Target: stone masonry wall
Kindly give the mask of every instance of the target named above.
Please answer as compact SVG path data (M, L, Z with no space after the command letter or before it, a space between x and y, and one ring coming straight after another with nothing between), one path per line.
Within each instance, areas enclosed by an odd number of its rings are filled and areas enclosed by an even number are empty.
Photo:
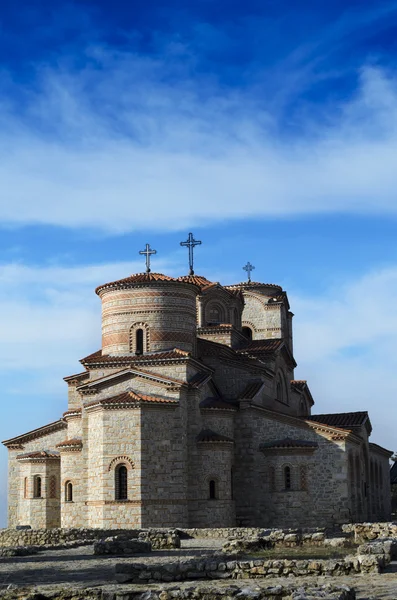
M273 420L259 410L249 407L240 411L236 417L236 473L235 482L236 514L238 522L243 525L284 526L330 526L348 521L347 463L342 442L330 441L307 426L295 427L290 423ZM280 440L286 437L317 442L318 446L313 455L301 453L296 448L292 454L281 453L264 455L259 449L260 443ZM283 468L290 465L292 478L290 490L285 489L283 478ZM305 475L306 481L304 487L300 478L300 466L306 466ZM273 472L276 476L273 483Z

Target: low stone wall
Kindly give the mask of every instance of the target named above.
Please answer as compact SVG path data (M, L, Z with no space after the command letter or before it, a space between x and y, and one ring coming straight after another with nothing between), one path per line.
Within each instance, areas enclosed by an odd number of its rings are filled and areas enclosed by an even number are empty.
M357 542L361 542L378 539L379 538L397 538L397 522L381 522L379 523L358 523L342 525L341 528L343 532L352 534Z
M204 585L192 586L175 586L169 591L163 586L157 588L153 585L149 590L143 586L138 586L130 588L123 587L103 590L102 588L74 589L70 587L61 588L47 592L42 589L36 594L36 590L31 590L30 598L40 598L40 600L85 600L112 600L222 600L235 598L239 600L311 600L315 599L328 600L356 600L355 590L347 586L323 585L286 585L268 586L256 584L254 588L248 586L230 585L220 588L213 585ZM0 597L4 600L25 600L27 596L26 589L5 591Z
M268 577L309 576L334 576L364 573L379 573L385 565L384 555L353 555L337 560L313 560L275 559L265 560L261 559L237 561L214 556L210 559L194 559L172 563L123 563L115 566L115 577L118 583L149 583L209 579L260 579Z
M26 529L22 530L8 529L0 530L0 547L42 546L48 548L67 548L72 546L92 544L98 540L121 535L129 539L135 539L146 540L150 542L153 549L171 549L180 547L180 538L175 530L150 529L146 530L116 530L92 529L86 528L64 529L59 528L55 529Z
M95 555L102 555L141 554L150 553L152 549L151 542L137 539L133 539L129 538L124 535L115 536L96 541L94 544L93 550Z

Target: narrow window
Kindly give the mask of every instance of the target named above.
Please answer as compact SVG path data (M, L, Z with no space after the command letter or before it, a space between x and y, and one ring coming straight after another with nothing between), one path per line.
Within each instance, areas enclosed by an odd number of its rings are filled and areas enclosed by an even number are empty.
M34 495L33 493L34 498L41 498L42 496L42 481L40 476L35 476L34 479Z
M135 353L138 355L143 354L144 348L144 333L143 329L137 329L136 332L136 348Z
M50 480L49 491L49 496L51 499L55 499L57 496L57 485L56 478L55 476L51 476Z
M215 480L210 480L209 483L209 499L216 499L216 484Z
M28 479L26 476L24 479L24 498L27 498L28 496Z
M289 466L286 466L284 469L284 484L285 490L290 490L291 488L291 470Z
M127 467L123 464L116 466L115 473L115 500L128 500L128 485L127 487L128 480Z
M68 481L65 484L65 502L73 502L73 486L72 482Z

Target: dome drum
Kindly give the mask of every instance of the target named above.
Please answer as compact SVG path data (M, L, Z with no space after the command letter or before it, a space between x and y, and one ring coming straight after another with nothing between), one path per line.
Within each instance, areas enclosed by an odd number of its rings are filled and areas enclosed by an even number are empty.
M188 352L194 352L196 333L196 296L198 291L196 287L178 282L168 282L151 282L147 285L133 285L119 289L114 287L101 290L99 294L102 300L102 351L107 354L114 355L160 351L176 347Z

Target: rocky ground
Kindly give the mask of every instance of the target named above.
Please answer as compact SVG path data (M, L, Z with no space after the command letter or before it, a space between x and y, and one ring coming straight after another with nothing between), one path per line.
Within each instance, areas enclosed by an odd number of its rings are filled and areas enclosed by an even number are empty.
M207 556L220 551L223 541L210 539L183 540L181 550L154 551L150 554L124 557L110 556L103 557L94 555L92 545L64 550L47 550L34 555L9 558L0 558L0 590L15 587L37 586L46 589L61 585L77 587L112 586L114 581L114 564L134 561L141 562L176 561L190 557ZM345 584L355 588L358 600L397 600L397 563L391 563L384 573L377 575L361 575L345 577L335 577L299 578L299 582L305 583L324 583ZM290 584L292 579L275 578L262 581L267 585ZM230 586L230 582L216 582L220 586ZM260 581L254 580L252 586L259 585Z

